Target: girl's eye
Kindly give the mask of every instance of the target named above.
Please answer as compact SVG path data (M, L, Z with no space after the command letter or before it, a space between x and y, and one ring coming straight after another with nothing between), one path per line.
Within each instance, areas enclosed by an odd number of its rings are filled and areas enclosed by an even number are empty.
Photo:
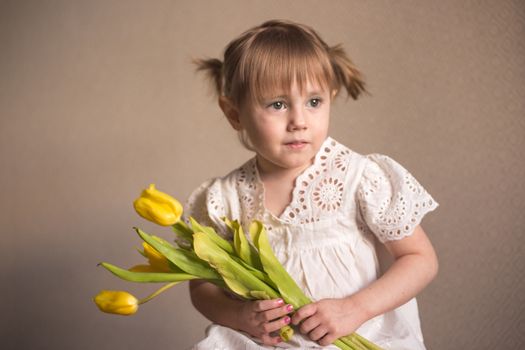
M271 107L277 110L280 110L284 108L284 103L281 101L276 101L271 104Z
M321 103L321 99L317 98L314 98L310 100L309 103L310 106L316 108L314 107L318 107Z

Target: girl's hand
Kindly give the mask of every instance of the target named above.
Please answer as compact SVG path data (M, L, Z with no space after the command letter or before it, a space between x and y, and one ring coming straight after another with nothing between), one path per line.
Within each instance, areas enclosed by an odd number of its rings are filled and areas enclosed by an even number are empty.
M275 345L282 341L278 333L279 329L291 322L290 317L286 315L293 311L292 305L285 305L283 299L274 299L272 300L264 300L248 301L244 302L239 315L239 329L246 332L255 337L260 339L265 345Z
M295 325L300 325L299 329L303 334L307 334L310 339L318 342L321 346L326 346L333 343L337 339L352 333L366 320L364 314L351 298L345 299L324 299L304 306L297 311L292 317L292 323Z

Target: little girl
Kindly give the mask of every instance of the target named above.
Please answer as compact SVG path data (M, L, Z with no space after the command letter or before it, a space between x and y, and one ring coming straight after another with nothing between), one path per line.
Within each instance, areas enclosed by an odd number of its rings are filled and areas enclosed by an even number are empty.
M263 221L276 256L313 303L296 310L281 300L245 301L234 298L222 289L204 281L191 281L190 291L193 305L213 323L207 330L207 337L192 348L197 349L308 349L313 348L336 349L331 343L339 337L356 332L385 349L425 349L422 336L415 296L435 277L438 266L434 250L420 224L424 215L438 205L409 172L391 158L380 154L363 155L356 153L328 136L331 103L343 87L354 100L365 90L361 75L340 46L329 47L310 27L290 22L273 20L253 28L231 42L226 48L223 59L197 60L198 69L207 72L214 82L219 96L219 105L233 128L237 130L244 145L255 153L255 157L225 176L204 182L189 198L187 213L231 239L220 217L238 219L246 230L252 220ZM381 276L375 249L376 242L383 243L395 260L390 268ZM296 334L287 344L278 337L278 330L285 324L296 325Z

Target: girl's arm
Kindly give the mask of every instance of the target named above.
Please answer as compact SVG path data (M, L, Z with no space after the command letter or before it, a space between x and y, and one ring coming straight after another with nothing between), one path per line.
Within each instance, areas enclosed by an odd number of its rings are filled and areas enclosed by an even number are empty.
M352 333L362 324L368 320L402 305L415 296L431 282L438 272L438 261L432 245L421 227L417 226L411 235L400 240L384 243L387 249L395 260L391 267L378 279L360 291L346 298L340 299L324 299L305 306L296 312L292 319L293 324L301 324L300 331L308 334L311 339L317 341L322 345L328 345L340 337Z
M250 301L237 299L227 294L222 288L218 287L211 283L200 280L192 280L190 283L190 294L193 305L199 311L208 319L213 322L233 329L240 330L260 339L265 345L274 345L282 341L278 335L272 334L290 322L290 317L287 316L292 310L289 305L285 305L282 299Z

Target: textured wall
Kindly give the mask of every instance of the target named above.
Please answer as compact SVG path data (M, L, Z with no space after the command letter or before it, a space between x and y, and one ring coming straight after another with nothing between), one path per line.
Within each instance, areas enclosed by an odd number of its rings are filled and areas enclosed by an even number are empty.
M269 18L287 18L313 25L329 43L342 43L366 75L372 95L357 102L338 100L333 111L332 136L362 153L385 152L406 166L442 205L423 221L440 257L440 275L419 297L425 336L430 349L517 349L524 346L524 212L525 74L525 5L520 1L234 1L12 1L0 1L0 225L2 236L0 326L2 349L182 349L201 338L207 321L191 308L186 287L179 286L142 308L136 316L127 318L100 314L89 299L101 288L128 289L141 296L153 291L151 286L132 285L119 281L95 265L104 259L127 267L141 260L133 249L140 244L130 227L138 225L152 232L170 234L139 219L130 206L140 189L151 182L182 199L202 180L225 173L251 155L242 149L214 103L203 80L192 71L191 56L218 56L227 42L242 31Z

